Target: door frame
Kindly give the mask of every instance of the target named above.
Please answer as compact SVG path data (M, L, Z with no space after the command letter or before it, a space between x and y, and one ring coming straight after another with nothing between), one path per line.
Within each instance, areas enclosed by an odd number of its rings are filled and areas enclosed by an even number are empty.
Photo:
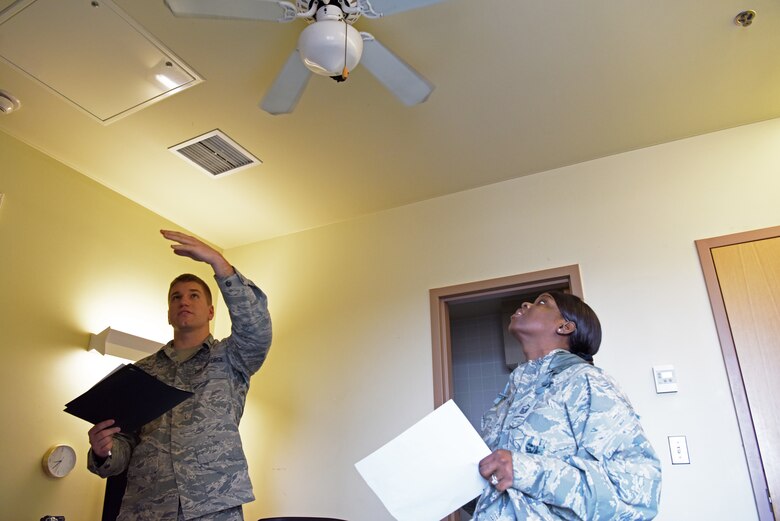
M740 367L735 344L731 332L725 305L719 283L711 249L773 238L780 236L780 226L772 227L695 241L713 314L735 408L757 509L761 521L775 521L770 499L762 460Z
M509 297L553 286L567 285L570 292L582 298L582 286L579 265L569 265L562 267L549 269L528 273L433 289L429 290L431 317L433 366L434 408L438 407L454 396L453 382L449 305L481 300L488 297L499 298ZM457 521L459 515L455 512L446 517L444 521Z
M535 289L554 285L567 284L572 294L582 297L582 286L579 265L575 264L528 273L433 289L429 290L430 298L433 358L434 407L438 407L454 396L453 383L449 306L452 304L483 300L487 297L502 298L529 292Z

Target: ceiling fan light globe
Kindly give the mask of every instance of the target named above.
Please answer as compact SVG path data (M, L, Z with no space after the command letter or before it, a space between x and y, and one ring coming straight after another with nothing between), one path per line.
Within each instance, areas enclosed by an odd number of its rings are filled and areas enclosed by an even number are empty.
M348 71L352 71L358 64L362 55L363 47L363 41L359 32L351 26L343 22L326 20L312 23L304 29L299 38L298 49L301 59L307 68L316 74L326 76L340 75L346 65ZM345 63L345 44L346 46L346 64Z

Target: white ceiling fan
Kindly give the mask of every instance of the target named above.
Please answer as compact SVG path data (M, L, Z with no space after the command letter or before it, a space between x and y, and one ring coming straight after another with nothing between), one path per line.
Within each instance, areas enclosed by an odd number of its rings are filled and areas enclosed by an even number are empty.
M166 5L177 16L228 18L289 22L301 18L310 23L301 34L297 48L291 53L282 69L260 104L263 110L272 114L282 114L292 112L305 88L312 73L329 77L343 82L359 62L405 105L412 105L424 102L433 90L433 85L411 67L381 44L369 33L356 31L351 25L360 17L377 18L434 4L446 0L292 0L296 3L280 0L165 0Z

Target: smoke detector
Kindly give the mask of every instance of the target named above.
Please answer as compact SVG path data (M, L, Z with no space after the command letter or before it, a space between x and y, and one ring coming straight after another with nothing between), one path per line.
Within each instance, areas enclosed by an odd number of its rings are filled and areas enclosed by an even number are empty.
M0 113L4 114L8 114L19 109L21 105L20 101L16 97L4 90L0 90Z
M736 16L734 20L736 25L743 27L747 27L751 25L756 17L756 11L752 10L746 10L741 12Z

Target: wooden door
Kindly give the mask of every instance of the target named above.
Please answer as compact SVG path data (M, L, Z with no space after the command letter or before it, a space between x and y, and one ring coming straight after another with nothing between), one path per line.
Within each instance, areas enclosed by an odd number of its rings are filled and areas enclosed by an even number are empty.
M707 282L713 300L713 281L717 286L724 316L720 317L718 328L734 397L759 512L761 519L774 519L771 509L771 498L780 498L780 383L780 277L780 227L720 238L706 247L716 279Z

